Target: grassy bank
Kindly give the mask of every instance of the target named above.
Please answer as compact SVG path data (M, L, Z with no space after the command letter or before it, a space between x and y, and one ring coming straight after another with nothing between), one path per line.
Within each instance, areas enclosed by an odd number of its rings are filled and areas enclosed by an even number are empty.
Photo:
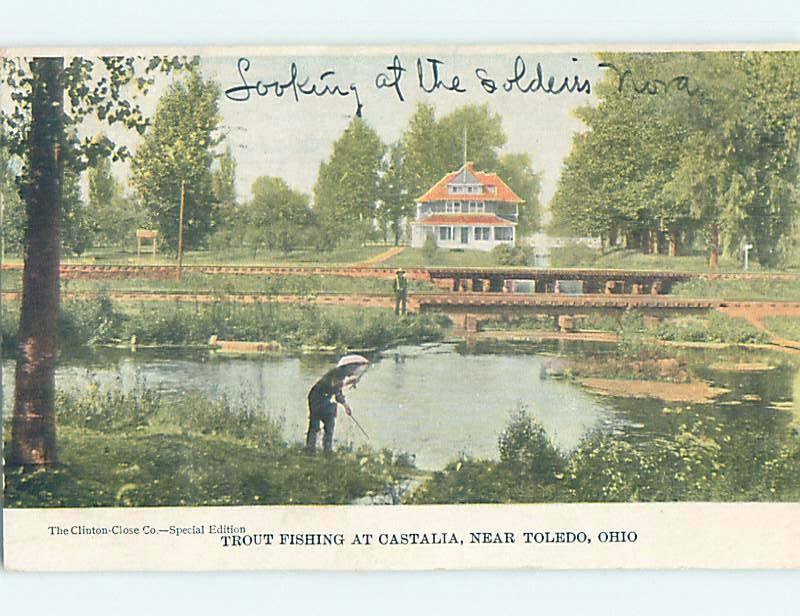
M400 343L417 343L441 339L447 319L436 315L418 315L413 318L398 319L390 310L375 308L324 307L270 303L258 304L241 304L218 302L207 304L168 303L164 302L116 303L101 296L92 300L68 301L62 304L60 329L62 348L87 345L127 343L135 335L139 345L203 345L214 334L223 339L279 342L285 349L299 349L305 346L335 348L339 350L381 348ZM3 305L2 325L6 351L13 349L16 333L19 303Z
M791 281L746 279L736 280L692 280L672 285L671 295L696 298L705 298L729 300L796 301L800 301L800 282Z
M743 434L732 440L719 419L688 411L675 422L673 436L634 442L599 433L586 437L574 451L566 452L556 449L542 428L526 413L517 413L499 439L499 460L464 459L453 462L416 490L409 500L415 504L437 503L578 502L711 501L800 501L800 442L789 434Z
M213 403L199 398L187 398L178 403L166 403L150 392L139 392L131 395L105 394L95 389L77 399L60 395L57 406L60 466L29 472L6 469L5 504L10 507L172 506L280 504L344 504L364 496L382 493L385 488L414 472L407 459L388 452L339 450L330 456L309 456L298 446L284 442L278 421L249 408L235 408L226 402Z
M632 344L637 337L642 339L641 343L645 346L647 338L665 341L688 342L715 342L732 344L764 343L769 341L769 336L743 319L729 317L720 313L712 311L703 316L673 316L658 320L646 319L636 310L622 313L592 314L576 316L576 325L579 330L588 331L607 331L620 335L626 343ZM534 330L557 331L558 327L556 319L551 316L524 316L526 317L485 321L484 330ZM784 331L790 331L795 320L786 319L782 321L776 321Z

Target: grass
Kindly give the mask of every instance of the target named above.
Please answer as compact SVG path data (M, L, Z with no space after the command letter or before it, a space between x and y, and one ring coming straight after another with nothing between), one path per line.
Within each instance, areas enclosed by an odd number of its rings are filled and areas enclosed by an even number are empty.
M734 280L693 280L674 284L671 291L671 295L696 298L709 298L729 300L799 301L800 301L800 284L796 281L765 280L753 279L738 279Z
M800 341L800 319L787 317L768 317L764 319L764 324L770 332L781 338L796 341Z
M261 265L310 265L315 266L338 265L350 265L362 262L387 250L391 246L362 246L338 248L328 252L313 250L294 251L287 254L277 251L258 250L254 252L251 248L232 248L224 250L190 250L185 252L183 262L187 264ZM154 256L145 253L137 260L136 252L117 249L95 248L78 257L63 257L61 263L92 264L112 264L129 265L134 263L160 265L175 265L175 255L160 253ZM15 261L12 256L7 262Z
M496 257L490 252L467 250L462 251L440 248L432 255L426 256L425 252L421 249L407 247L400 253L380 264L386 267L420 268L427 267L497 267Z
M298 446L283 441L278 420L246 408L194 398L168 403L147 392L128 395L105 393L93 389L77 399L59 395L58 412L59 466L28 472L6 468L5 503L12 507L201 506L206 505L304 504L345 504L363 496L377 493L414 471L406 459L386 451L340 449L329 456L310 457Z
M702 253L675 256L644 254L637 250L614 249L604 254L584 246L556 248L551 253L551 266L556 267L587 267L603 269L619 269L673 271L705 273L711 271L708 264L708 254ZM742 264L737 259L721 254L719 261L719 267L713 271L735 273L742 272ZM773 270L762 270L757 262L751 262L750 271L756 272Z

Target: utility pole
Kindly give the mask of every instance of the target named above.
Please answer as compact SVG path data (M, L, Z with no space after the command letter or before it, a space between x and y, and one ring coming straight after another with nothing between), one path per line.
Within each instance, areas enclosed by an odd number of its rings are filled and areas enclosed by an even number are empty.
M178 241L178 252L177 275L177 279L181 280L182 272L183 242L183 227L185 203L185 181L181 181L180 207L179 218Z

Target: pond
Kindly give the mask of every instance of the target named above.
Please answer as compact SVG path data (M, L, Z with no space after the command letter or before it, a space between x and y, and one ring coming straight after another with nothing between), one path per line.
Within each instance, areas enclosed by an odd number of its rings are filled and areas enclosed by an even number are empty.
M440 469L460 455L497 459L499 437L513 413L523 407L540 422L558 447L569 451L588 433L597 429L621 438L654 438L673 430L687 404L669 403L655 399L634 399L593 394L574 381L542 378L544 366L552 364L554 355L603 361L604 345L574 342L568 344L553 342L520 352L474 353L449 344L400 347L379 354L357 388L346 393L355 415L369 436L369 442L344 414L340 413L335 433L337 442L403 451L414 456L419 469ZM213 399L225 397L235 404L242 401L279 419L288 442L302 442L307 424L306 394L317 378L335 363L335 357L275 356L234 357L205 352L96 350L63 360L57 372L57 387L78 394L92 381L105 389L153 389L176 401L189 392ZM740 372L713 365L714 356L696 352L697 371L707 381L726 390L713 405L693 405L722 419L732 433L743 430L769 431L787 428L798 372L795 364L778 362L771 369ZM13 361L3 362L4 412L12 410Z

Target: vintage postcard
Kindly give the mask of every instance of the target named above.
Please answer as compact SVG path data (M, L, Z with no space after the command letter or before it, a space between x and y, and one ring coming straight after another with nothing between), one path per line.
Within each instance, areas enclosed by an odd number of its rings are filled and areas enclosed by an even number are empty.
M0 50L0 226L5 566L21 570L396 569L525 568L779 568L800 566L800 50L793 48L604 48L523 46Z

